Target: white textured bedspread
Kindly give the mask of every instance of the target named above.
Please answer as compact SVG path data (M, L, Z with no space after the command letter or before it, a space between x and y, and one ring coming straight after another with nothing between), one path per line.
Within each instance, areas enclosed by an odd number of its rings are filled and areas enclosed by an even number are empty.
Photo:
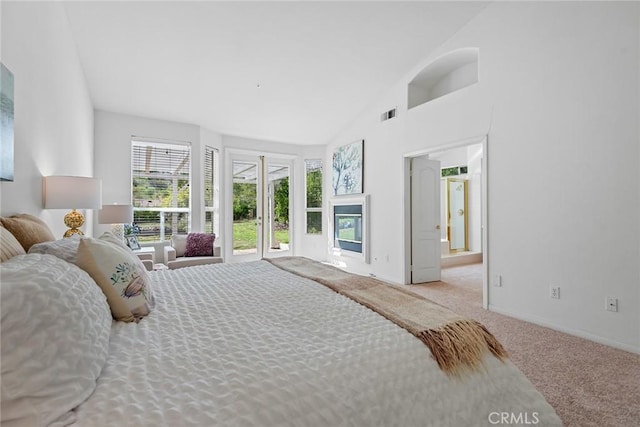
M241 264L220 264L151 273L154 279L155 310L138 324L113 323L109 358L92 396L77 409L77 426L474 426L495 425L504 412L542 426L562 425L553 409L510 361L504 363L489 355L485 358L487 370L461 380L451 379L440 370L425 345L409 333L370 310L316 283L285 272L263 261Z

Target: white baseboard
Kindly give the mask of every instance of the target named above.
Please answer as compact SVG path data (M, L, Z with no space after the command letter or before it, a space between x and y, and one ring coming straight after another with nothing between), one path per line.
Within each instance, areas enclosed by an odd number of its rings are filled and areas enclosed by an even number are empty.
M640 348L596 335L591 334L583 331L566 328L550 323L546 320L536 316L524 315L500 308L490 304L489 307L489 311L532 323L537 325L546 327L564 333L582 338L622 350L637 354L640 354Z

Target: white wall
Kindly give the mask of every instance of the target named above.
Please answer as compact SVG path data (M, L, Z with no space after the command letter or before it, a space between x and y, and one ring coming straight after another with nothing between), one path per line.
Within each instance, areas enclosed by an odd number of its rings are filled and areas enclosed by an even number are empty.
M467 147L468 172L467 176L468 182L468 206L469 214L468 218L469 240L469 251L482 252L482 159L483 155L482 150L482 144L477 145L472 145Z
M328 163L336 146L365 138L365 193L371 194L371 265L345 259L349 269L361 273L372 273L399 283L404 280L404 192L403 155L459 140L488 134L489 170L489 273L503 275L503 288L490 288L489 301L491 309L629 350L640 351L639 258L640 219L638 162L639 24L637 3L546 3L493 2L432 55L419 64L331 142L325 155ZM407 84L421 69L443 54L462 47L479 47L480 82L407 111ZM619 298L619 313L606 312L604 302L607 295ZM398 105L398 118L380 123L380 113ZM556 301L549 298L549 285L560 285L562 298Z
M459 67L446 74L446 75L431 88L429 98L433 99L444 95L448 93L467 86L476 82L477 82L478 70L478 65L475 61Z
M2 18L1 32L2 36L1 61L14 75L15 126L14 131L15 181L0 183L1 199L0 214L6 216L16 213L30 213L45 220L56 236L61 236L66 229L62 219L67 212L63 210L43 210L42 195L42 176L61 175L93 176L93 109L85 80L63 6L55 2L1 2ZM85 233L92 233L92 211L87 211L87 222L84 227Z

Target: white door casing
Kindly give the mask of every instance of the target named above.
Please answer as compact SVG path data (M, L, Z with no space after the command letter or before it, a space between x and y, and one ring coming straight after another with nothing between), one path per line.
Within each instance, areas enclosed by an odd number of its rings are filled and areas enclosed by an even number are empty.
M292 223L292 179L293 161L289 158L281 158L267 157L262 154L232 153L228 156L230 188L229 214L231 225L228 229L231 243L227 257L230 262L234 262L258 260L264 257L290 255L291 251ZM249 248L241 249L235 249L233 216L234 182L255 186L256 210L247 222L255 224L255 240ZM272 181L273 175L277 175L279 171L284 171L284 176L289 176L289 217L288 242L275 246L275 227L273 204L274 189Z
M411 160L411 283L419 283L437 281L441 278L440 264L441 252L440 195L440 162L423 157L416 157Z

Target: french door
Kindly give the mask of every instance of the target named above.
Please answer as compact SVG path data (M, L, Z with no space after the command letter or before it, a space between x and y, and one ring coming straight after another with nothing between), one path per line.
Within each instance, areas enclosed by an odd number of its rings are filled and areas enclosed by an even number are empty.
M242 155L231 155L232 193L232 261L244 261L255 260L271 256L291 254L291 241L290 218L291 197L290 186L292 166L292 160L264 156Z

